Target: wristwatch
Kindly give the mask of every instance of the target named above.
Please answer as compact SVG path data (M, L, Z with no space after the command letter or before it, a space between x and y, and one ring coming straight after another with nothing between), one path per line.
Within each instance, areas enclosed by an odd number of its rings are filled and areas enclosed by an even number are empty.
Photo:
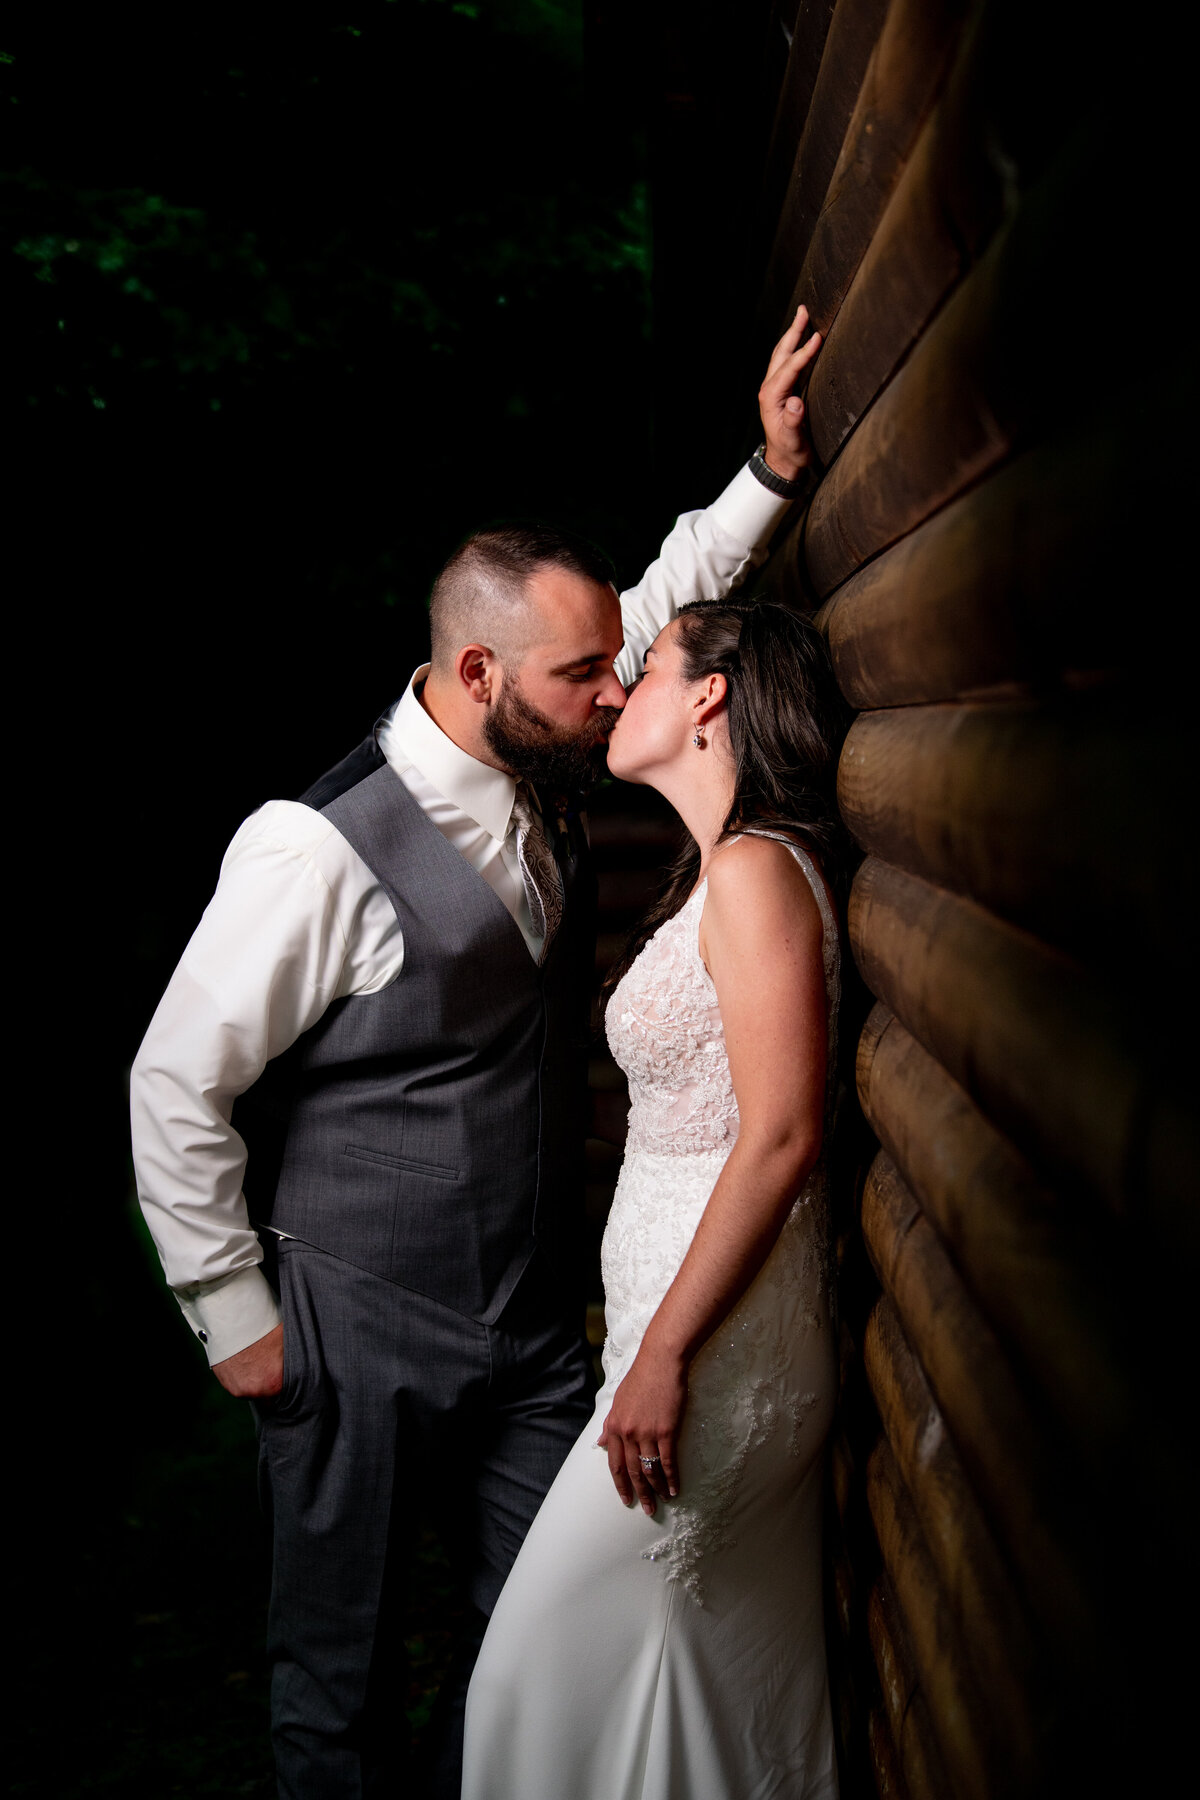
M771 491L779 496L791 498L799 494L803 483L804 470L797 478L789 480L779 475L768 466L764 456L766 445L764 440L750 457L748 467L757 480Z

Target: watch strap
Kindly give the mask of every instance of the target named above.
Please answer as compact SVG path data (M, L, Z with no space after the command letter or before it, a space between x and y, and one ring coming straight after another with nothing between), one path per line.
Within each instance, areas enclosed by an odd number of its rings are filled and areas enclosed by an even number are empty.
M790 498L798 495L802 487L803 475L790 480L779 475L768 466L764 456L766 445L764 441L750 457L748 465L751 472L761 484L777 495Z

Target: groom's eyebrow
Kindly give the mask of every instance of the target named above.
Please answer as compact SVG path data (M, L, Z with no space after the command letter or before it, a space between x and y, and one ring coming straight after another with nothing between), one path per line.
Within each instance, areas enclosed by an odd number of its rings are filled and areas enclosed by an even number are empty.
M606 659L602 651L597 651L592 653L583 655L565 663L553 666L551 670L551 674L567 673L571 671L587 668Z

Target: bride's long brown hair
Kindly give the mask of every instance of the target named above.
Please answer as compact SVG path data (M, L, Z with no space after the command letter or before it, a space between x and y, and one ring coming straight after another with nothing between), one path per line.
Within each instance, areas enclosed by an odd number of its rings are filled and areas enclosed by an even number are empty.
M752 828L783 833L815 857L840 906L850 870L851 844L837 814L835 794L836 763L851 715L837 689L825 641L810 619L777 601L700 601L680 609L674 633L686 683L717 672L726 676L728 731L735 772L733 799L717 843ZM604 981L601 1006L656 929L679 910L695 887L702 857L699 844L685 831L682 846L666 872L664 886Z

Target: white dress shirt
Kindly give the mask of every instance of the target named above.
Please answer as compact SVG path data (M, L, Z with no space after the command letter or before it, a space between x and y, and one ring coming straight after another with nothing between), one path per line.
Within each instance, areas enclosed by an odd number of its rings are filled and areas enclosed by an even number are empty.
M133 1148L139 1198L171 1286L213 1364L263 1337L279 1321L276 1301L260 1270L261 1253L242 1191L247 1149L230 1122L234 1100L336 1000L378 992L403 975L402 931L386 893L339 832L316 811L298 802L270 801L243 823L227 850L216 889L152 1020L130 1074ZM379 735L384 758L434 824L498 894L521 929L534 957L539 953L516 855L513 777L477 761L444 734L420 704L424 667L415 673ZM615 670L627 687L640 673L644 651L680 606L694 599L723 597L758 563L790 503L773 495L743 468L711 508L681 516L639 585L620 596L625 642Z

